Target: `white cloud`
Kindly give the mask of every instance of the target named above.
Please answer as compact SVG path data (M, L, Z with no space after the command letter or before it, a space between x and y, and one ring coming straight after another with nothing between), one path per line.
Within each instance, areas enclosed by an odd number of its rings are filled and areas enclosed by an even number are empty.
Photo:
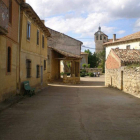
M139 9L140 4L139 0L86 0L58 0L54 1L48 0L26 0L33 8L40 17L41 19L45 19L46 21L46 26L47 26L55 30L65 33L71 32L80 36L81 37L94 37L94 33L98 30L99 23L101 24L102 30L105 34L113 34L116 29L119 29L118 34L122 34L126 32L123 29L111 26L111 21L124 18L128 19L133 18L139 18L140 8ZM135 30L139 30L140 28L140 18L135 24ZM106 25L109 23L110 27Z
M49 18L46 19L46 26L58 31L65 33L69 32L70 31L74 33L81 34L80 36L82 37L86 36L90 36L94 37L94 33L98 30L99 23L105 24L106 23L111 20L108 15L107 13L93 13L89 14L86 18L82 17L67 19L66 19L62 16L55 17ZM102 26L102 30L106 33L112 33L114 28L115 27L110 27Z
M47 16L46 17L59 14L63 14L67 12L74 11L77 15L79 14L80 16L83 12L87 13L98 12L107 12L110 16L115 17L124 18L128 18L139 17L140 9L138 5L139 5L139 0L98 0L100 1L94 0L87 0L89 1L81 0L57 0L52 2L51 0L27 0L27 3L31 4L33 7L41 17Z
M125 32L125 30L121 30L116 33L118 34L124 34Z
M140 31L140 17L139 19L137 19L136 23L135 21L134 30L135 32Z

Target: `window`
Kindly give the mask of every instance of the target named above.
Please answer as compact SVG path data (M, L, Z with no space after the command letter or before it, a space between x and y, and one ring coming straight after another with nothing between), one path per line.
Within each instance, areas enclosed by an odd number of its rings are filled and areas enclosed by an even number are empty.
M96 40L98 40L98 34L96 37Z
M39 45L39 30L37 30L37 45Z
M106 40L106 37L103 38Z
M100 40L102 40L102 36L100 34Z
M27 75L27 78L30 78L31 76L31 60L27 59L26 62Z
M44 60L44 70L46 70L46 60Z
M42 35L42 48L44 48L44 35Z
M9 0L9 23L13 24L12 23L12 0Z
M36 67L37 73L36 77L39 78L40 75L38 74L40 74L39 71L40 66L38 64Z
M128 45L127 44L126 49L130 49L130 45Z
M29 22L27 22L27 39L30 40L31 30L31 23Z
M8 47L7 56L7 72L11 72L11 47Z

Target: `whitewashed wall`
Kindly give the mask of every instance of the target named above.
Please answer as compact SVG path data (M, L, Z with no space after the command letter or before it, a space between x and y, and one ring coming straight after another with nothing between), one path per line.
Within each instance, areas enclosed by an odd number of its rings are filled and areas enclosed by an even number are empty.
M130 45L130 49L140 49L140 41L136 41L136 42L129 43L125 43L117 45L114 45L106 47L106 60L108 56L111 49L119 48L120 49L126 49L126 46L129 45Z

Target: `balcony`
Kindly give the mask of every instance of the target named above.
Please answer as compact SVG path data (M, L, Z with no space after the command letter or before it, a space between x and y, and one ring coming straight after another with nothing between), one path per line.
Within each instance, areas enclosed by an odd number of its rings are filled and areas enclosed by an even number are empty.
M9 12L7 7L4 2L0 0L0 35L6 35L8 32L8 18L9 20L8 16L8 12Z

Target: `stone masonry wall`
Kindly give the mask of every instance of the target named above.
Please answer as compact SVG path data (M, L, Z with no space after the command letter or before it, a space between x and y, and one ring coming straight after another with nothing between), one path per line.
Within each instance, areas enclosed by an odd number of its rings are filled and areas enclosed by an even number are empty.
M123 83L123 90L126 92L136 96L140 97L140 67L131 68L125 67L124 70L124 75L123 80L124 78Z
M117 88L124 91L124 92L128 93L137 97L140 97L140 67L132 67L130 68L126 66L124 67L122 67L118 69L106 69L105 76L105 85L109 87L109 86Z

